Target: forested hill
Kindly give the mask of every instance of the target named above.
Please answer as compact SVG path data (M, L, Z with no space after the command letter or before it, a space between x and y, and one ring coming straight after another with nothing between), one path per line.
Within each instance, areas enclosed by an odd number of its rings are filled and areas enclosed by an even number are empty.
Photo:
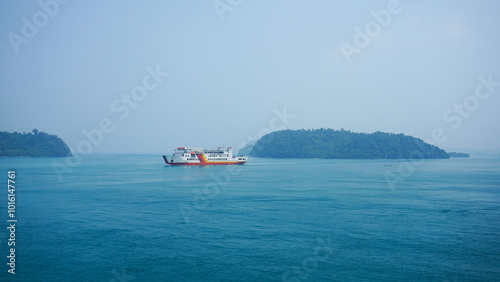
M32 133L18 133L0 132L0 156L16 157L19 156L42 157L57 157L72 156L71 151L64 141L55 135L48 134L44 132L39 132L35 129Z
M334 159L414 159L422 158L431 159L446 159L451 157L444 150L413 137L400 134L377 132L371 134L363 133L356 133L344 130L323 129L307 130L290 130L276 131L268 134L259 139L250 152L250 156L270 158L311 158Z

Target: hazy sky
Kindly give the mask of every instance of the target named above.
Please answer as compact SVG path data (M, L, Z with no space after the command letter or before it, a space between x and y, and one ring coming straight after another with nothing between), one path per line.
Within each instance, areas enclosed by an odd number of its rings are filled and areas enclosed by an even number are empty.
M214 1L69 1L63 5L53 0L30 1L0 1L0 63L0 131L30 131L34 128L59 135L74 151L82 140L89 139L82 133L103 127L102 140L94 133L92 152L170 153L175 146L215 147L224 144L235 147L271 127L280 129L284 122L276 117L276 111L285 111L296 116L287 120L286 128L342 128L358 132L384 131L411 135L424 139L435 137L442 148L500 149L500 1L292 1L223 0Z

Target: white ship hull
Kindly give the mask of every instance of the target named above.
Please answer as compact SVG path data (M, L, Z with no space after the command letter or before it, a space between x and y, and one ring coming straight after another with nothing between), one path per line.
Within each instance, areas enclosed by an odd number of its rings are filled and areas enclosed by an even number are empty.
M206 150L197 148L182 147L178 147L173 155L163 155L163 158L166 163L170 165L230 165L243 164L247 162L247 157L239 156L233 156L231 147L227 148L222 148L210 149Z

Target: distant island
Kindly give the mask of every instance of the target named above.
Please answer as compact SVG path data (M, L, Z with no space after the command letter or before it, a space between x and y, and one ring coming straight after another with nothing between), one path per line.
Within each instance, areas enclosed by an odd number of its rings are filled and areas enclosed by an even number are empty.
M304 129L300 130L285 130L272 132L264 136L255 143L250 152L250 156L268 158L309 158L332 159L449 159L450 155L436 146L426 143L420 139L402 134L398 134L378 132L369 134L365 133L357 133L342 129L341 130L327 129Z
M10 133L4 131L0 132L0 156L9 157L18 157L22 156L31 157L61 157L72 156L70 149L64 141L57 136L42 132L35 129L30 133L20 133L16 132Z
M451 156L449 157L458 157L469 158L470 156L470 155L466 153L454 152L449 152L447 153Z

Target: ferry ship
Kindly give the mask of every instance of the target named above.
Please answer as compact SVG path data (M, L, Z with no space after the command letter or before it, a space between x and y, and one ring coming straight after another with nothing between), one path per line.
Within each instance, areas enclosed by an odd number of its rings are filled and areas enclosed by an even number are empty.
M247 157L239 156L233 156L231 147L225 148L220 147L213 149L207 149L184 147L177 147L173 155L163 155L163 158L166 163L170 165L230 165L243 164L247 161Z

